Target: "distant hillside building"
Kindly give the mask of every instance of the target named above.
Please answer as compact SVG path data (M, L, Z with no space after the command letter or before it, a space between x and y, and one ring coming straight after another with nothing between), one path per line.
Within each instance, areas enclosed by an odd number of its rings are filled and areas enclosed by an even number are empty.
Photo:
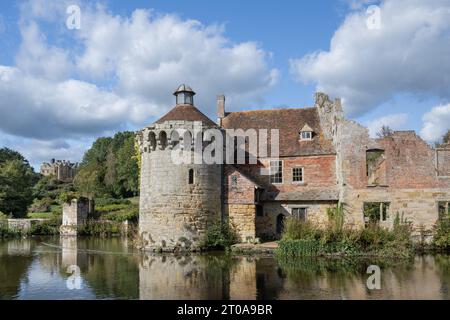
M53 159L48 163L44 162L40 168L40 173L44 176L54 176L57 180L65 182L69 182L73 180L74 176L75 176L78 165L77 163L71 163L70 161L62 160L57 160Z

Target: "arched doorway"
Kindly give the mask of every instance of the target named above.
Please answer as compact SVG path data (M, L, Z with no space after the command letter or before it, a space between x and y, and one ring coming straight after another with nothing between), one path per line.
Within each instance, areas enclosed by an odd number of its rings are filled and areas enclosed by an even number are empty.
M279 214L277 217L276 222L276 230L277 236L281 236L283 232L284 228L284 224L285 216L283 214Z

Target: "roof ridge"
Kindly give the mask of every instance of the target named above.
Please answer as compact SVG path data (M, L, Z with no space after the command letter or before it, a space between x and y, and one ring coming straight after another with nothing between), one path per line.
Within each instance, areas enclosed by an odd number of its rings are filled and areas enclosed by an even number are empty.
M180 104L175 106L165 114L153 123L161 123L167 121L174 121L178 120L191 121L203 121L211 125L216 125L214 121L213 121L196 107L194 105L186 104ZM190 112L183 114L185 110L187 110Z
M248 110L244 110L238 111L226 112L229 114L238 113L242 113L261 112L271 112L282 111L301 110L307 110L316 109L314 106L312 107L299 107L295 108L295 107L288 108L284 108L266 109Z

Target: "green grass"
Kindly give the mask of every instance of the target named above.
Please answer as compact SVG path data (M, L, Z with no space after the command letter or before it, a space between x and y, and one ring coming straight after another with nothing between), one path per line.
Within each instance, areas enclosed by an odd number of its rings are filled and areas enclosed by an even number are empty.
M35 213L28 213L27 218L32 219L49 219L54 217L54 214L51 212L39 212Z
M127 221L138 222L139 212L138 204L139 202L139 196L134 198L126 199L96 199L96 205L95 209L97 217L104 220L109 220L119 222Z

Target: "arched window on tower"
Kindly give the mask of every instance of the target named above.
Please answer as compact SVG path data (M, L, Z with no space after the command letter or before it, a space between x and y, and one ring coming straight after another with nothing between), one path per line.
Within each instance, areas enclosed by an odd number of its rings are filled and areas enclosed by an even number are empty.
M150 132L149 134L149 138L150 150L154 151L156 148L156 137L154 132Z
M160 145L160 146L163 151L167 146L167 135L165 131L161 131L159 135Z
M194 171L193 169L189 169L188 183L191 185L194 184Z
M180 141L180 137L179 133L177 129L176 129L172 131L171 135L171 139L170 139L173 150L174 149L178 146Z

